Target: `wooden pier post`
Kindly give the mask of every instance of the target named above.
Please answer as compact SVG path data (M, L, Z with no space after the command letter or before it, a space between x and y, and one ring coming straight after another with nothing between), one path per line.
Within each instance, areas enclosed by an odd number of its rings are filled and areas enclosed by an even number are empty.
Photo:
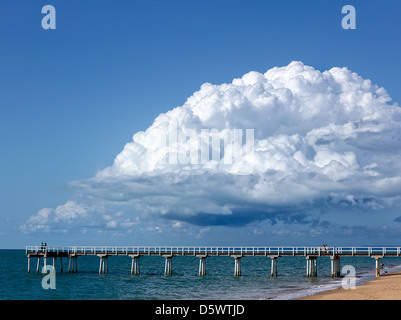
M60 272L63 273L63 266L62 261L62 257L60 256L59 260L60 258Z

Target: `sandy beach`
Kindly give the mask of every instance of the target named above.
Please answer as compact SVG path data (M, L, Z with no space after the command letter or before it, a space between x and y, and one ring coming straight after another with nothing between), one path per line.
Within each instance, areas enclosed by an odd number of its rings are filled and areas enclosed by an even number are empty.
M363 285L356 286L355 289L345 289L341 288L301 298L297 300L401 300L401 271L383 275L370 281L365 282Z

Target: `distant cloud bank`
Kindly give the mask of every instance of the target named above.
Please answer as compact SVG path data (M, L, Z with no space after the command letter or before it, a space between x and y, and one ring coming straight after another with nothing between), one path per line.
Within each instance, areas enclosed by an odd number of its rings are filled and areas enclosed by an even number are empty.
M25 231L60 231L79 230L83 232L93 229L123 232L144 231L162 232L163 228L182 229L189 225L199 226L200 230L194 237L207 233L212 226L241 226L266 221L273 224L280 220L290 224L310 224L317 219L308 214L317 210L329 216L331 210L342 208L364 211L376 211L401 208L401 109L391 99L385 90L345 68L335 68L322 72L295 60L287 66L272 68L264 74L252 71L228 83L217 85L206 83L181 106L159 115L145 132L136 132L133 138L115 158L113 165L98 172L94 178L70 183L75 192L73 199L55 209L44 208L27 220L21 228Z

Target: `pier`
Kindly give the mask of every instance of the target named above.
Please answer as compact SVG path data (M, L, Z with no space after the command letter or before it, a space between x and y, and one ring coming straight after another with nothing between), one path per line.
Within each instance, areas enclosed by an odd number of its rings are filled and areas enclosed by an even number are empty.
M60 272L63 272L62 258L68 259L68 273L78 272L78 257L83 256L99 256L99 274L108 274L108 256L128 256L132 258L131 269L131 274L140 275L139 261L141 256L160 256L165 258L164 276L169 276L173 275L173 258L181 256L193 256L199 259L199 276L206 276L206 261L208 257L215 256L230 257L234 258L234 277L241 277L241 257L263 256L271 259L271 266L270 273L271 277L278 277L278 258L288 256L304 256L306 260L306 277L317 277L318 258L329 258L331 263L331 274L332 278L339 277L341 272L340 265L341 257L352 256L366 257L375 259L375 271L376 277L380 277L380 259L387 257L401 257L401 247L286 247L193 247L159 246L69 246L63 247L41 246L26 246L26 252L28 263L27 272L31 273L31 259L37 259L36 274L39 270L41 259L46 267L48 259L52 259L53 266L56 270L56 260L59 259Z

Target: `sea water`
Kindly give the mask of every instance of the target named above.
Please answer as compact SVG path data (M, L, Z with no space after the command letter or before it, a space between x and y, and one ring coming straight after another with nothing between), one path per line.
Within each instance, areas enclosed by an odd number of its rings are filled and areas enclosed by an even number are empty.
M68 273L68 258L63 259L63 273L60 272L60 259L56 261L55 289L43 289L42 280L46 275L36 272L37 258L31 258L31 272L27 273L27 258L24 250L0 250L0 300L150 300L249 300L271 299L288 300L336 288L342 286L342 278L331 279L330 257L319 257L317 261L317 278L306 278L306 257L281 257L277 259L278 277L271 277L270 273L271 259L266 257L242 257L241 262L242 277L234 277L234 259L229 257L207 257L206 262L206 276L198 277L199 258L192 256L174 257L172 261L173 276L164 276L164 268L165 258L158 256L141 256L139 260L140 266L140 275L131 275L131 258L127 256L109 256L108 261L108 274L98 274L99 258L95 256L82 256L78 258L78 273ZM373 278L375 270L375 260L368 257L341 257L341 267L348 265L355 267L358 283ZM385 258L380 260L384 265L383 273L398 269L401 264L401 258ZM54 259L48 258L46 263L52 265ZM43 267L43 259L39 268Z

